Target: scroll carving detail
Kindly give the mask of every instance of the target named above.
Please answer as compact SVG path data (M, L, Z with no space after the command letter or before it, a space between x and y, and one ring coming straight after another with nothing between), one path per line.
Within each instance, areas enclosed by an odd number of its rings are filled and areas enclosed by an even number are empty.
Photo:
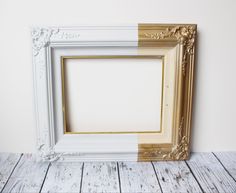
M187 137L185 136L183 136L180 142L170 153L163 155L163 159L174 160L179 160L186 159L188 155L188 144Z
M47 46L49 42L52 35L58 33L59 31L59 29L51 28L34 28L32 31L33 50L33 54L34 56L38 55L39 52L42 48Z
M45 146L45 144L40 144L42 145L39 145L37 149L39 153L39 157L44 161L48 161L51 162L59 160L63 154L64 153L56 153L52 148L48 149Z
M166 30L161 32L149 33L144 33L144 36L147 38L158 40L164 40L169 38L173 38L178 40L179 43L183 45L183 50L182 67L182 72L184 77L186 73L186 64L187 66L189 56L194 54L194 47L196 35L196 27L191 25L187 25L181 26L182 25L171 28L166 28Z
M179 136L179 140L180 140L178 144L172 149L172 151L167 154L165 154L163 155L163 159L173 159L175 160L186 159L188 155L188 141L186 136L184 135L183 134L184 121L184 117L182 117L180 123L179 129L178 130Z
M143 157L156 158L160 157L164 160L182 160L187 158L188 154L188 143L187 136L183 135L184 121L184 117L182 117L180 123L178 130L179 136L179 140L180 140L176 146L170 152L164 153L162 149L160 148L154 147L156 148L150 148L150 147L143 151L142 154Z

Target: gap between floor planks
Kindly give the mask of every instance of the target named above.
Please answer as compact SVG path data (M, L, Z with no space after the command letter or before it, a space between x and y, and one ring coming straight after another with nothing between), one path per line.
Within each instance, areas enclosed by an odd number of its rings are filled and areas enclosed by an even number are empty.
M236 152L228 152L224 153L193 153L189 161L169 162L105 162L76 163L60 162L49 163L45 162L38 162L35 155L27 154L0 154L0 191L3 192L63 192L82 192L86 193L93 192L123 192L127 193L140 192L144 193L157 192L236 192Z

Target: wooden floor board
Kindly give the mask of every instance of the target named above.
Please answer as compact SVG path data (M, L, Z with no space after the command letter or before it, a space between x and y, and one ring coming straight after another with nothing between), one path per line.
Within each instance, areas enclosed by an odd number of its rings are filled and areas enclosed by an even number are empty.
M155 172L151 163L149 162L120 162L119 165L120 176L121 188L121 192L137 192L148 193L161 192L161 189L158 183L158 181L156 177Z
M1 191L5 185L11 174L16 165L19 160L21 156L21 154L5 153L1 153L0 156L0 193Z
M234 179L236 182L236 152L215 152L214 154L219 160L223 165L225 168Z
M82 167L83 163L81 162L75 163L65 162L67 163L59 162L56 162L52 163L49 169L41 192L44 193L71 193L80 192L80 187L82 171Z
M80 162L54 162L50 163L37 160L36 155L26 154L12 154L0 153L0 193L33 193L37 192L48 193L71 193L75 192L90 193L151 193L165 193L176 192L187 193L191 192L196 193L200 192L215 193L219 192L236 193L236 152L223 152L219 153L193 153L189 161L149 162L88 162L84 163Z
M210 193L210 192L214 193L218 192L220 193L225 192L230 193L235 193L236 191L236 184L232 177L231 177L220 163L213 154L209 153L194 153L191 155L191 159L187 162L192 171L200 184L204 191L205 192Z
M178 192L185 193L189 192L198 193L202 192L201 189L198 184L188 167L183 161L170 161L168 162L153 162L154 166L162 188L163 193L169 193L173 192L174 193Z
M118 170L116 162L96 162L92 163L85 163L84 166L83 176L81 192L84 193L101 193L99 192L108 193L118 193L120 192L118 174Z
M36 156L29 154L24 154L19 162L15 168L10 178L7 183L2 192L5 193L28 193L39 192L40 190L48 168L49 163L40 161L37 161L37 160Z

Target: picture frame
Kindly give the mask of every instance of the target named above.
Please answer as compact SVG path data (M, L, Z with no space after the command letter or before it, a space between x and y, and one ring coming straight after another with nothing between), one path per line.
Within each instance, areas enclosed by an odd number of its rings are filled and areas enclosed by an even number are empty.
M37 134L37 151L41 159L51 161L59 160L63 161L149 161L172 160L184 160L188 159L190 150L190 135L193 87L194 63L196 44L197 24L138 24L131 26L89 26L67 27L38 27L32 28L32 50L33 66L35 107ZM67 59L75 59L81 57L90 58L105 57L111 60L121 57L125 58L136 57L150 58L155 57L163 62L164 79L162 74L162 83L163 88L161 92L162 96L160 110L162 117L160 120L162 132L158 133L151 132L106 133L66 133L65 92L63 78L63 63Z

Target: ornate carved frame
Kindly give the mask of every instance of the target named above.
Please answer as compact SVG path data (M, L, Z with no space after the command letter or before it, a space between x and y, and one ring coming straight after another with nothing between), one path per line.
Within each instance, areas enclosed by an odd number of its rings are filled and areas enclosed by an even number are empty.
M131 161L183 160L188 159L190 148L190 132L192 104L193 80L195 47L197 28L196 24L139 24L132 26L117 26L63 27L41 27L32 29L32 39L35 99L36 122L37 128L37 150L42 159L51 161L59 159L78 160L133 160ZM63 133L63 129L59 127L56 121L56 112L59 108L56 108L55 99L56 94L53 87L55 87L53 77L55 61L54 54L55 49L84 47L82 46L110 47L108 46L119 47L133 47L142 48L155 47L159 49L174 50L175 64L176 71L175 76L173 115L172 131L173 131L171 143L154 144L156 143L148 144L138 143L134 136L123 135L127 142L122 141L118 149L110 147L105 150L101 146L95 150L93 147L81 150L78 146L71 149L64 144L60 146L58 140L56 132ZM73 136L68 136L62 140L71 140ZM105 135L99 137L103 141L107 139ZM129 143L133 147L125 151Z

